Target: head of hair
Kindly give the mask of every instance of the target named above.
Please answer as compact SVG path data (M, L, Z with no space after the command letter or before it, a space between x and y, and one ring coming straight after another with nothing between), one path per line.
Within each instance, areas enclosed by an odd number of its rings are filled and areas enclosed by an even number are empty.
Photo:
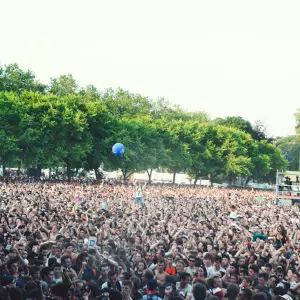
M9 259L7 262L7 264L6 264L8 269L10 269L12 264L17 263L18 263L18 259L12 258L13 259Z
M239 286L235 284L229 284L227 288L227 292L228 298L229 300L232 299L236 299L237 295L239 294L239 290L240 290Z
M108 273L108 277L112 277L118 274L117 273L115 270L110 270Z
M267 281L269 277L267 273L260 273L258 276L258 278L263 278Z
M131 290L133 288L133 284L132 281L128 280L123 280L122 283L123 286L127 286L130 287Z
M151 271L153 270L147 269L144 274L147 280L152 280L154 277L154 273Z
M67 255L65 255L61 257L61 264L64 264L66 260L67 259L71 259L72 260L71 256Z
M51 272L51 268L49 267L43 267L41 270L40 275L42 280L44 280L45 277L49 275L48 274Z
M60 297L65 300L68 295L68 286L67 286L63 283L59 283L57 284L56 284L51 287L51 291L54 296Z
M206 253L204 257L204 259L208 259L212 261L213 261L214 257L211 253Z
M40 268L37 266L32 266L32 268L31 266L29 270L31 271L29 273L31 277L34 273L40 272Z
M208 289L212 289L216 287L216 279L213 277L209 277L211 278L208 278L206 282Z
M265 266L266 268L270 268L272 271L272 264L268 263L266 263Z
M285 289L281 286L277 286L279 287L275 287L273 290L273 294L277 296L279 295L281 296L285 294L286 293Z
M135 290L139 290L141 286L141 280L137 277L131 277L130 279L133 285L133 287Z
M249 276L245 276L243 279L247 281L251 286L252 284L252 280Z
M242 291L246 296L247 300L251 300L252 298L252 291L249 289L242 289Z
M207 291L205 285L199 283L195 283L197 284L194 284L192 292L195 300L203 300L207 297L206 296Z
M217 262L221 263L222 261L222 257L218 255L215 255L214 257L214 261Z
M230 277L235 277L237 281L238 279L238 274L236 273L232 273L231 272Z
M53 257L52 257L48 259L48 265L51 269L53 265L57 263L57 259Z
M118 291L114 290L110 290L109 293L109 299L112 300L122 300L123 298L122 294Z
M61 264L59 263L55 263L52 267L52 269L57 268L61 268Z
M131 274L128 272L122 272L124 279L125 280L130 280Z
M21 289L16 287L11 287L10 290L9 295L9 299L23 299L23 294Z
M200 268L203 270L205 278L207 277L207 270L205 266L204 265L201 265L197 267Z
M181 272L180 275L180 280L184 279L188 277L192 277L191 276L189 273L185 272Z
M249 266L249 270L250 269L255 272L258 273L259 273L259 267L255 264L253 264Z
M255 300L268 300L268 298L266 294L267 293L262 292L258 292L260 293L255 294L252 299Z

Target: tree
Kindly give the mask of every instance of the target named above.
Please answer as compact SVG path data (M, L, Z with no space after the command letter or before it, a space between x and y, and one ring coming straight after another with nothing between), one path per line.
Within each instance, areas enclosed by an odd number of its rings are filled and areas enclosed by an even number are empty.
M220 126L216 126L212 124L197 124L197 122L186 122L183 130L184 140L189 146L190 164L188 167L188 172L194 179L194 186L199 178L205 176L209 176L212 183L213 179L216 175L223 174L227 177L230 183L233 182L236 176L244 176L250 174L251 160L247 153L247 144L251 142L251 136L236 129Z
M189 155L188 151L190 146L182 140L181 131L184 124L183 120L168 120L164 118L156 121L157 128L161 133L165 150L165 158L163 164L169 171L173 173L173 185L176 179L176 174L187 169L187 167L189 164Z
M112 153L109 157L109 164L112 169L121 169L124 181L125 183L133 173L145 170L149 172L149 182L152 174L151 170L159 165L160 157L162 149L159 148L160 142L158 141L159 135L154 126L150 126L146 123L124 121L120 121L115 133L115 139L114 143L119 142L125 145L125 154L121 157L115 157Z
M150 110L151 112L151 103L148 98L143 97L138 94L132 94L127 91L120 89L114 91L111 89L107 89L103 94L102 98L106 105L110 113L115 117L120 120L132 120L140 122L149 122L151 119Z
M104 103L100 101L96 102L92 100L91 101L83 99L86 106L87 116L87 120L90 132L92 139L91 152L87 155L85 164L85 169L90 170L95 170L96 176L97 178L101 177L98 171L101 163L107 162L108 158L111 154L111 149L113 144L116 139L116 132L119 128L118 122L108 111ZM87 96L88 100L89 98L88 94Z
M130 122L120 121L116 130L116 134L114 137L115 140L112 144L119 142L125 145L125 154L120 157L116 157L111 153L108 159L108 165L113 169L121 169L122 175L125 183L128 179L134 172L143 170L143 166L140 161L141 156L145 149L141 137L140 123L134 123Z
M19 150L17 141L18 139L18 134L20 117L18 109L18 97L13 93L4 92L0 92L0 164L3 168L3 176L5 173L5 168L8 164L17 163L17 159Z
M97 101L101 100L101 94L98 90L94 85L88 85L85 89L81 89L79 93L80 93L80 95L84 96L86 100L93 101Z
M69 96L75 94L77 94L79 90L79 86L77 85L76 81L71 74L67 74L69 75L62 75L57 78L52 78L50 79L49 92L57 96L62 97Z
M272 142L272 139L267 137L267 132L265 124L261 121L255 121L254 125L253 126L250 122L239 116L229 116L225 118L218 118L213 121L214 124L219 125L225 126L237 129L242 131L251 135L254 140L259 140L257 141L266 140L269 142Z
M299 170L300 162L300 144L298 140L297 139L296 135L291 135L293 136L289 136L277 139L276 143L276 147L281 150L285 158L288 162L288 169L294 171Z
M46 89L46 85L41 84L40 82L35 79L35 74L29 70L25 71L19 68L18 64L8 64L10 65L0 66L0 91L9 91L14 92L19 94L25 91L37 91L45 94Z
M218 118L214 120L214 123L217 125L225 126L237 129L249 134L252 136L253 136L254 132L253 128L250 122L239 116L229 116L225 118Z
M209 121L209 117L208 117L207 113L201 111L189 112L183 110L180 106L171 104L171 103L163 98L161 98L152 103L151 112L152 118L156 120L163 119L170 121L178 120L185 121L197 121L200 123L204 123Z
M37 165L39 170L43 167L57 166L63 162L67 168L68 180L71 176L71 169L82 166L82 162L86 160L86 156L91 150L91 136L88 127L84 103L79 96L74 95L60 98L50 94L44 96L38 93L28 92L23 92L21 96L23 110L20 125L20 132L19 145L22 150L21 160L27 165Z
M272 144L265 140L261 140L263 141L258 141L258 152L262 158L263 156L265 160L266 160L268 164L268 168L266 172L259 177L257 178L261 181L271 183L275 183L276 179L276 172L278 171L285 171L288 165L288 161L284 159L284 157L281 151ZM261 164L258 164L256 170L261 170ZM255 176L254 179L256 179Z
M152 175L153 169L156 169L166 164L168 152L164 144L164 136L163 132L159 132L155 126L147 124L143 131L143 139L142 141L145 146L146 150L142 155L140 159L143 166L143 169L147 171L148 177L148 181L150 185L152 180Z
M266 140L270 143L274 142L272 138L268 138L267 134L267 130L266 126L262 121L258 120L254 122L253 128L254 132L253 137L255 140L261 141Z
M53 143L56 143L58 155L66 165L67 169L68 181L71 177L71 169L81 167L87 156L92 151L92 137L89 128L87 118L87 113L85 110L85 105L83 99L75 95L71 95L62 98L58 98L54 103L55 110L53 112L53 121L55 133Z
M57 101L56 97L52 95L42 95L39 93L25 92L20 95L21 118L19 126L20 132L19 131L18 145L21 150L19 154L20 160L25 166L36 166L38 170L38 174L40 173L42 168L57 166L61 163L61 158L58 153L58 141L54 139L57 132L56 123L53 119L53 116L57 114L54 103Z
M214 150L211 146L213 146L209 140L208 142L209 132L206 131L215 128L209 127L194 121L189 122L185 123L181 134L180 135L180 139L184 141L189 147L188 151L189 159L189 164L187 169L189 174L194 178L194 186L195 186L199 178L214 173L218 167L218 159L217 154L215 155L213 154Z

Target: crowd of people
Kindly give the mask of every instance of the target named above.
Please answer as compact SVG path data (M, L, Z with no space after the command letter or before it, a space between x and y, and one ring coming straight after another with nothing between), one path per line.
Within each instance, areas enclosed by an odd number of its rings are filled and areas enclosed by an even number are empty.
M0 299L9 300L75 299L82 300L108 299L113 300L181 300L216 300L220 299L259 300L296 300L300 294L300 237L299 208L295 206L280 207L275 204L275 192L207 187L174 186L114 185L105 183L89 185L79 183L15 182L0 183L0 283Z

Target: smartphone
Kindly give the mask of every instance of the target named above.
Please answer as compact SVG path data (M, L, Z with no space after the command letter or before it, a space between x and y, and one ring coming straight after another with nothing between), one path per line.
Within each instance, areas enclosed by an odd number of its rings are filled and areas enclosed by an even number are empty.
M90 236L89 239L88 244L88 248L91 249L95 249L96 247L97 238L95 237Z

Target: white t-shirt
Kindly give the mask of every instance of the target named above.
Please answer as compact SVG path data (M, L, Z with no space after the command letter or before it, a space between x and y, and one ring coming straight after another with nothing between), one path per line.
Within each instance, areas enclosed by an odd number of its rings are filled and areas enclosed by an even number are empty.
M189 284L188 283L184 289L182 289L184 290L180 289L180 282L177 282L176 285L176 290L179 292L183 292L185 295L186 297L187 294L192 292L192 286Z
M107 201L103 201L105 202L102 202L101 207L101 209L108 211L108 205Z
M138 187L136 191L136 196L137 198L141 198L142 196L142 188L140 187Z
M221 267L219 270L216 270L214 266L212 266L208 268L207 271L207 276L210 277L217 276L219 275L219 271L220 272L226 273L226 270Z
M232 219L236 219L237 217L237 212L236 211L232 211L229 215L229 218Z

